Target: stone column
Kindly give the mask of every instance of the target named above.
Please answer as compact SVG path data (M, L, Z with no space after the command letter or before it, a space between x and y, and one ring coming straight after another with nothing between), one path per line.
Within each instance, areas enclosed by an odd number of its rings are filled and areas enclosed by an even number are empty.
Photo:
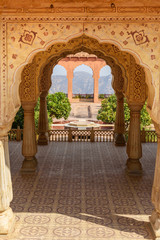
M73 70L72 69L68 69L67 75L68 83L68 98L71 104L72 100L72 88L73 74Z
M93 69L93 73L94 85L94 103L98 103L98 95L99 91L98 86L99 75L99 71L95 69Z
M47 145L48 143L48 119L47 106L46 97L48 93L47 91L43 92L42 92L40 96L40 106L39 119L39 123L38 127L39 131L39 135L38 144L41 145Z
M151 218L150 216L150 221L153 231L155 235L155 239L160 239L160 125L154 123L157 134L157 144L158 144L157 148L157 152L155 168L154 179L152 189L152 202L155 208L155 209L152 213Z
M130 174L142 174L142 168L141 164L139 160L142 156L141 136L140 129L140 111L142 107L142 105L130 105L130 123L128 139L127 146L127 153L129 158L128 159L126 164L127 168L127 172Z
M15 220L15 218L11 208L10 207L10 202L11 202L13 198L12 187L11 177L10 168L10 164L8 146L8 135L6 131L5 135L0 135L0 234L7 234L11 232L13 228ZM2 134L2 133L0 130L0 134Z
M31 103L33 102L29 103L22 103L22 106L24 110L24 121L23 138L22 153L25 158L22 165L21 171L26 172L31 172L36 170L37 165L37 161L35 157L35 155L37 152L37 146L36 139L35 126L34 115L34 111L35 103Z
M116 92L117 100L116 116L115 123L115 130L114 128L115 134L115 145L118 146L124 146L125 144L125 139L124 135L125 129L124 112L124 98L122 93L118 92Z

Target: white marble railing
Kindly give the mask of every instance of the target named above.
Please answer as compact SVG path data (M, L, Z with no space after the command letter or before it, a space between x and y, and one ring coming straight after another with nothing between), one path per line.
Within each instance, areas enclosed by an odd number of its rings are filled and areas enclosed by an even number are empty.
M55 130L50 130L48 131L48 135L49 141L62 142L67 142L65 141L74 142L114 142L114 130L96 130L92 129L88 130L74 130L76 129L70 130L65 130L53 129ZM153 130L142 130L141 133L141 141L144 143L152 143L157 142L157 135L155 131ZM23 139L23 129L11 129L8 134L10 142L11 141L19 141ZM128 138L128 132L125 133L126 139ZM36 131L37 138L38 140L38 131Z

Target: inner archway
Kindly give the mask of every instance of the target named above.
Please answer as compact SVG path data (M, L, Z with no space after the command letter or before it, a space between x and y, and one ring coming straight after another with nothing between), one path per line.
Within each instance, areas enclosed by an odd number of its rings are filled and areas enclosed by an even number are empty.
M91 75L93 75L94 83L94 89L92 93L94 96L94 100L93 98L94 103L98 103L98 83L99 73L101 68L106 65L106 62L102 59L93 54L89 54L88 52L81 51L74 54L70 54L68 55L64 58L59 61L58 64L62 66L67 70L68 86L68 97L70 102L75 102L75 100L73 97L73 83L74 73L77 66L84 65L89 67L93 70L92 71Z
M84 96L88 94L88 95L92 95L92 99L93 98L94 90L94 86L93 71L90 67L84 64L82 64L78 66L74 69L73 86L73 90L72 88L73 95L77 96L78 94L82 96L84 95Z

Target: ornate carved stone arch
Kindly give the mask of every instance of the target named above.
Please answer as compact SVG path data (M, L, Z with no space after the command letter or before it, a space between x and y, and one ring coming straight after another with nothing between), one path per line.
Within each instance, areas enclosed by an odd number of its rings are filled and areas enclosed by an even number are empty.
M132 55L126 52L118 50L120 49L113 44L105 43L99 43L96 39L83 35L80 37L71 39L66 43L56 43L50 47L47 51L40 52L36 54L31 63L27 64L24 68L22 75L22 81L20 85L20 95L21 101L36 101L39 95L40 91L39 86L38 88L39 83L39 79L44 67L48 64L56 64L59 60L63 58L70 53L74 54L80 51L85 51L89 53L93 53L99 57L107 61L108 57L115 61L115 63L121 67L123 75L128 79L127 85L125 87L125 94L127 99L129 103L144 103L146 99L146 93L145 74L143 68L137 63ZM32 73L28 73L29 69L31 69Z
M45 90L45 92L49 90L51 86L51 77L52 71L53 69L51 61L50 63L46 65L40 75L39 80L40 78L39 83L39 92L44 92Z
M115 76L112 81L112 86L114 90L121 93L125 95L125 82L122 72L121 68L117 65L116 65L114 69L114 76Z

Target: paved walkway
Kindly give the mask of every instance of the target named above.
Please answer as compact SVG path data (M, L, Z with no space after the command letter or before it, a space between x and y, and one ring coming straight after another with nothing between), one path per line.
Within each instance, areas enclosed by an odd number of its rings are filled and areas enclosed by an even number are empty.
M127 157L124 147L115 147L113 143L62 143L49 143L49 146L44 146L38 147L38 152L37 157L39 164L38 171L34 174L21 174L20 170L23 157L21 154L21 143L10 142L10 154L14 194L14 198L11 205L16 215L16 225L14 233L8 236L0 236L0 240L4 239L13 240L104 240L153 239L148 218L151 213L153 208L150 200L153 178L156 153L156 144L143 144L143 157L141 160L144 171L143 177L130 177L125 174L125 164Z

